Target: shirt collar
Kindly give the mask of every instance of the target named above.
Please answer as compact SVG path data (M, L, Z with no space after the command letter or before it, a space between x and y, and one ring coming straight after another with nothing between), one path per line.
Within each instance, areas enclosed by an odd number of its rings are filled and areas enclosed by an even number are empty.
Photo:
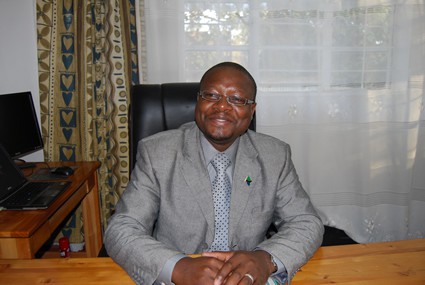
M220 152L214 148L211 144L205 137L203 133L201 133L201 144L206 164L208 165L216 154ZM234 167L234 162L236 159L236 155L239 143L240 137L238 137L229 148L228 148L222 153L225 153L228 158L232 161L232 167Z

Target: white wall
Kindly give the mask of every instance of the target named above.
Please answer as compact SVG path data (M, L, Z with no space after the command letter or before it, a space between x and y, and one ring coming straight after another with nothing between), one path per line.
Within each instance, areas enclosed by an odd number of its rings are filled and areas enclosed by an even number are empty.
M0 46L0 94L4 94L31 90L35 105L38 116L40 114L38 84L37 42L36 27L36 7L35 0L0 0L0 37L1 41ZM22 158L28 161L43 161L43 155L41 150Z

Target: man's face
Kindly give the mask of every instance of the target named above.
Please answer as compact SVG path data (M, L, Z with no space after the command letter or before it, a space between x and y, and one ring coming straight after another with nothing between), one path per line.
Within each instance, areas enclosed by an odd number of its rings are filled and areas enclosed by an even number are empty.
M217 150L222 151L226 150L237 138L247 130L249 126L256 107L256 103L242 106L236 106L229 104L226 100L226 96L236 96L248 99L253 100L254 94L253 86L247 75L236 69L226 67L222 67L211 71L205 76L200 88L200 92L208 92L222 95L222 98L217 102L213 102L205 100L200 97L198 99L195 111L195 119L198 126L208 140Z

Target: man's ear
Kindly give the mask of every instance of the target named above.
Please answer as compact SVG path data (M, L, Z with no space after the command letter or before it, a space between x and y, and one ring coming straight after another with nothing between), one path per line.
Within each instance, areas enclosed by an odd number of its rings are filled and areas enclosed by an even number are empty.
M256 110L256 103L254 103L251 108L252 109L251 120L252 120Z

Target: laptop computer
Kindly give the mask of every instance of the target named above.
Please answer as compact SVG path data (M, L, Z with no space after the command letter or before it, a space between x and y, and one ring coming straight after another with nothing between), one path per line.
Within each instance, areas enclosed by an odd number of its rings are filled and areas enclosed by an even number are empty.
M4 148L0 144L0 208L20 210L27 210L46 209L62 192L68 188L71 182L67 181L29 181L24 175L22 171L18 168Z

